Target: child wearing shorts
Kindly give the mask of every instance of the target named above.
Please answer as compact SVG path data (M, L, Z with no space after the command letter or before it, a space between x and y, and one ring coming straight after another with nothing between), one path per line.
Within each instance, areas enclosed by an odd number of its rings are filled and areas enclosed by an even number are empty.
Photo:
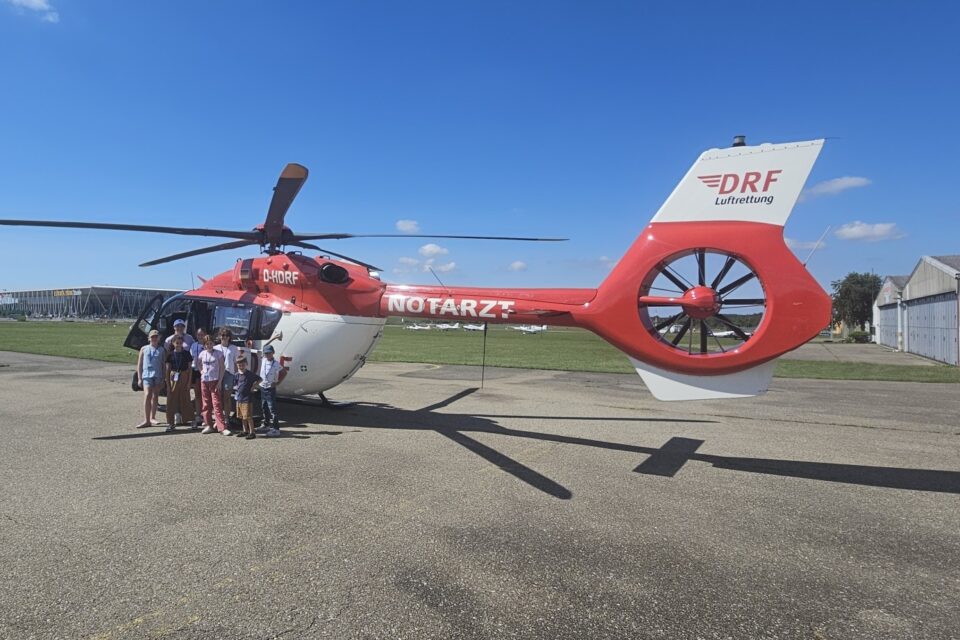
M246 358L241 357L236 360L237 372L234 389L234 398L236 402L236 416L242 423L243 430L242 435L249 440L255 438L255 426L253 418L251 397L255 386L260 380L260 376L248 369Z

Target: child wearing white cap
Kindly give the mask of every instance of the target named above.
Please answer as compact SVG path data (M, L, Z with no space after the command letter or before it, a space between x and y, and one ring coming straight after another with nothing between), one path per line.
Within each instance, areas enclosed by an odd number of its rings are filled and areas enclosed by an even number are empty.
M267 345L263 350L263 359L260 366L261 407L263 416L263 424L259 431L270 437L280 436L279 423L276 408L276 385L281 382L285 374L284 368L279 361L275 359L275 348L271 345Z

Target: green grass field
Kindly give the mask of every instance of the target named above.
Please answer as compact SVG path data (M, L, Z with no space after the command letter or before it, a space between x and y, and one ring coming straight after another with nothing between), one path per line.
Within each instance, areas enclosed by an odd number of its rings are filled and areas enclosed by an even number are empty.
M123 363L136 363L137 354L121 345L129 332L128 324L105 323L51 322L6 322L0 322L0 350L83 358Z
M634 373L626 357L604 341L591 333L576 329L552 329L542 334L528 335L503 327L492 327L487 336L486 364L490 366L620 373ZM133 364L137 354L121 346L129 330L126 324L59 322L0 322L0 351L15 351L91 359ZM483 334L479 332L408 331L392 324L386 327L384 337L369 360L384 362L423 362L441 364L481 365ZM914 366L884 365L837 361L813 361L781 359L777 364L775 375L779 377L830 379L960 383L960 368L947 366Z

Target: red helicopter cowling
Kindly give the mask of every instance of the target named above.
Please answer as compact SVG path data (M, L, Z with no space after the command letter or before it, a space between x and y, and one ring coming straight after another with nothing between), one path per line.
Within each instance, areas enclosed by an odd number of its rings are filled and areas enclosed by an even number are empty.
M188 294L204 295L265 305L291 313L308 312L361 317L378 317L380 300L386 285L370 275L367 269L354 263L322 257L312 258L295 253L279 253L274 255L237 261L233 269L213 277Z

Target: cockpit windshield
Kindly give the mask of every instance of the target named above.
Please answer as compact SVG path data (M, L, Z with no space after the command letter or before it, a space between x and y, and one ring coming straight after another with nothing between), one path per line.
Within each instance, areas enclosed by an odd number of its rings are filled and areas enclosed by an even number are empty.
M222 305L216 305L213 316L213 325L214 335L218 334L221 329L229 329L235 339L241 340L246 339L250 326L250 322L253 311L253 306L242 306Z

